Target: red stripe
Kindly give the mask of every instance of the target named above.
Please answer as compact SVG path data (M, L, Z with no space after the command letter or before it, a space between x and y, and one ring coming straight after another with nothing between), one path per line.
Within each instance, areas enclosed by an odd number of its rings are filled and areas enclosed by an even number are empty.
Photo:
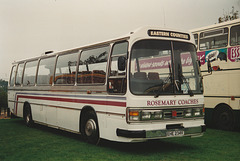
M102 105L115 106L122 107L126 107L126 102L122 102L108 101L91 100L77 99L63 98L47 97L30 96L18 95L17 98L17 102L19 98L23 98L34 99L43 100L58 101L65 102L82 103L89 104ZM16 114L17 112L17 104L16 106Z

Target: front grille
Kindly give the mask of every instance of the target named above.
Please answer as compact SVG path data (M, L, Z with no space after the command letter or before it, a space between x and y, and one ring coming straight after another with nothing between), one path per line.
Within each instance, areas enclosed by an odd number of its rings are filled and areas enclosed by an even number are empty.
M163 118L166 119L183 118L184 116L184 111L180 109L181 110L177 109L179 110L163 110ZM176 113L176 114L173 113L177 112Z
M133 122L152 121L170 120L183 119L193 119L197 118L201 119L205 116L204 115L203 107L189 107L185 108L177 108L169 109L171 108L165 109L133 109L128 109L128 122Z

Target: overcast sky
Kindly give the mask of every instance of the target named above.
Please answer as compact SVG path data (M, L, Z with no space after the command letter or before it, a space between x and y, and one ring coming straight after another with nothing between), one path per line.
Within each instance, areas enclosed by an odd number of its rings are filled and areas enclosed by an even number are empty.
M12 62L24 59L38 56L47 51L51 50L58 51L70 49L91 43L102 41L117 37L126 34L135 29L142 26L156 26L188 30L217 23L219 17L232 10L233 5L236 10L240 11L240 0L0 0L0 79L8 79Z

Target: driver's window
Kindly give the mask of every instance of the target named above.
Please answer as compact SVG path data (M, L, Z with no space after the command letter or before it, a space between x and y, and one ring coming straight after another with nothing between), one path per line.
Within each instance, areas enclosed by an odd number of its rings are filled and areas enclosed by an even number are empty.
M153 40L143 40L135 43L133 46L131 54L130 79L130 84L131 92L135 94L168 94L173 92L172 75L172 71L171 54L172 56L171 47L171 41Z
M195 60L196 60L196 51L194 45L181 42L173 42L174 46L175 62L175 84L177 89L176 92L186 94L190 92L188 91L196 90L198 82L198 80L196 76L197 72L197 66L196 61L192 61Z

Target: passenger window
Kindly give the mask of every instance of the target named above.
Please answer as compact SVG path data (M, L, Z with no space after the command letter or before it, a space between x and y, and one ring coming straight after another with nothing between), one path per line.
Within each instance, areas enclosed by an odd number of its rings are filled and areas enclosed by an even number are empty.
M10 80L10 86L14 86L14 83L16 71L16 66L15 64L12 68Z
M110 72L108 84L108 92L111 93L125 93L126 91L126 68L125 66L125 70L122 71L118 70L118 58L121 57L125 57L126 61L127 60L128 46L128 42L124 42L126 41L114 44L111 57L110 68Z
M49 58L48 58L40 60L39 66L38 69L37 84L40 85L47 85L52 84L52 80L54 71L55 61L55 57L51 57Z
M22 77L24 65L24 63L22 63L18 65L17 73L16 76L16 80L15 85L19 86L20 84L21 86L22 81Z
M78 52L76 53L68 54L59 56L57 60L56 69L55 77L54 82L56 84L75 84L76 66L77 66Z
M105 83L106 75L106 68L108 55L110 48L109 46L104 46L106 47L102 47L94 49L87 50L82 52L80 58L78 71L77 82L79 84L101 84Z
M211 30L213 31L208 31L201 33L200 34L200 41L199 46L200 50L204 50L213 49L217 48L226 47L228 43L228 28L221 28L223 29Z
M23 85L35 85L35 81L36 73L37 65L38 61L34 61L32 62L27 62L25 66L25 68L23 80Z
M232 46L236 45L240 45L240 25L235 26L231 27L230 41L230 45Z

